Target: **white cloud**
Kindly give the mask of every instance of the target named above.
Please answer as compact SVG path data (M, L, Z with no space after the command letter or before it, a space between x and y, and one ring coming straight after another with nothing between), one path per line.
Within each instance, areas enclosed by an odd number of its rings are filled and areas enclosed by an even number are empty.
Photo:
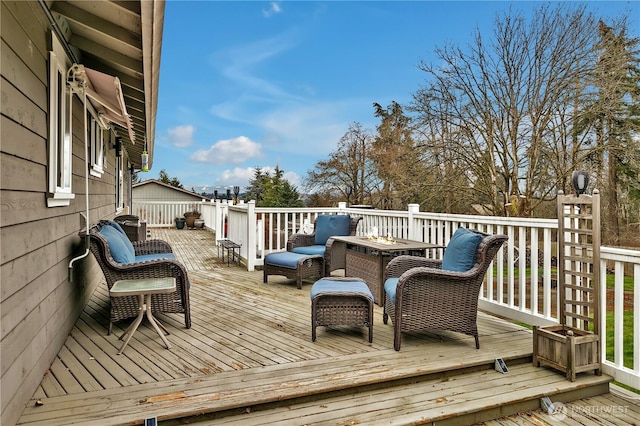
M266 10L263 9L263 14L267 19L275 14L278 14L282 12L282 9L279 3L280 2L271 2L270 4L270 8Z
M243 190L248 186L250 180L254 178L255 171L255 167L241 168L236 168L223 171L220 175L216 182L218 185L229 186L240 185ZM285 172L283 177L293 185L299 188L301 181L300 176L294 172ZM275 167L269 166L257 166L260 167L263 173L269 173L271 176L275 170Z
M244 189L248 184L250 179L252 179L254 175L254 167L249 167L247 168L236 168L222 172L220 176L216 182L222 185L229 186L239 185Z
M195 129L192 125L184 125L180 126L177 126L168 130L168 138L171 144L176 147L181 148L192 146L194 143L193 136Z
M241 164L249 159L261 156L261 148L260 144L252 141L248 138L244 136L240 136L235 138L218 141L208 149L198 150L190 156L191 161L214 164Z

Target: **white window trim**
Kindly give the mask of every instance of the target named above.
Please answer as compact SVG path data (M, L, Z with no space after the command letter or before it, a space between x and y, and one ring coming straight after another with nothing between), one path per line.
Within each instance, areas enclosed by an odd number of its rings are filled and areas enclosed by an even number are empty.
M66 83L67 77L67 71L71 64L55 34L51 33L52 49L49 53L49 174L47 206L52 207L69 206L75 195L72 191L72 95Z
M89 125L87 129L88 135L87 135L90 145L90 153L91 159L90 174L96 177L100 177L104 174L106 153L105 146L105 139L104 134L106 127L100 119L98 114L91 105L90 103L87 103L87 118Z

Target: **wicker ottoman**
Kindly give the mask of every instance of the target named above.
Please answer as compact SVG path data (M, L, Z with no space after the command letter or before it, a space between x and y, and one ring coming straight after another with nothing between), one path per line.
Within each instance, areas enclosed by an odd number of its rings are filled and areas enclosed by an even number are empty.
M296 280L298 290L302 288L302 280L314 277L322 277L324 272L324 257L321 255L309 255L290 252L275 252L266 255L263 268L263 282L267 284L267 279L268 275L282 275L290 279Z
M312 321L312 341L316 341L316 326L340 325L353 326L364 326L369 328L369 343L373 341L373 308L374 298L366 283L359 278L339 277L332 277L319 280L312 286L310 294L312 305L311 311Z

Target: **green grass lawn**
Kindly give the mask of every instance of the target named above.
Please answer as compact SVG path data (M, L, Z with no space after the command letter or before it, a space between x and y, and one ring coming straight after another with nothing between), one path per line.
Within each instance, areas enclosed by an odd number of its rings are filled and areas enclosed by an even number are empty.
M633 310L625 310L623 317L623 342L624 348L623 361L623 365L629 368L633 368L633 356L634 352L633 333L633 322L634 314ZM607 324L606 331L607 345L606 358L609 362L614 360L614 331L613 327L614 321L614 312L608 312L606 318Z
M634 287L633 278L632 276L625 276L623 280L623 286L625 291L633 291ZM613 289L615 284L613 279L615 278L613 274L606 274L606 285L608 289ZM525 271L525 275L527 278L531 277L531 269L526 267ZM556 278L557 274L557 268L551 268L551 276ZM519 268L514 268L514 275L517 279L519 276ZM543 271L542 267L538 267L538 276L541 277L543 276ZM507 271L508 270L504 269L504 276L507 277ZM494 274L497 274L497 268L494 267Z

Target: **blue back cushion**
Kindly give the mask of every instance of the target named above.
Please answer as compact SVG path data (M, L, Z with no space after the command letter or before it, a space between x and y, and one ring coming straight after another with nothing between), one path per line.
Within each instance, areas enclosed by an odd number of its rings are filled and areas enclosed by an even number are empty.
M399 279L398 277L393 277L389 278L385 281L384 286L385 293L389 298L391 303L395 303L397 288L397 286Z
M346 236L350 235L350 229L351 219L349 215L319 215L316 220L315 233L315 245L325 245L328 239L333 236Z
M104 224L110 226L111 226L117 230L123 235L126 237L127 236L125 231L124 230L121 226L121 225L114 221L105 221Z
M135 262L135 251L131 243L126 236L122 235L116 228L106 225L101 228L100 233L107 241L112 256L115 261L123 264Z
M442 263L442 269L452 271L461 272L465 272L471 269L474 265L476 261L476 253L478 246L482 240L483 236L468 230L460 226L455 232L445 250Z

